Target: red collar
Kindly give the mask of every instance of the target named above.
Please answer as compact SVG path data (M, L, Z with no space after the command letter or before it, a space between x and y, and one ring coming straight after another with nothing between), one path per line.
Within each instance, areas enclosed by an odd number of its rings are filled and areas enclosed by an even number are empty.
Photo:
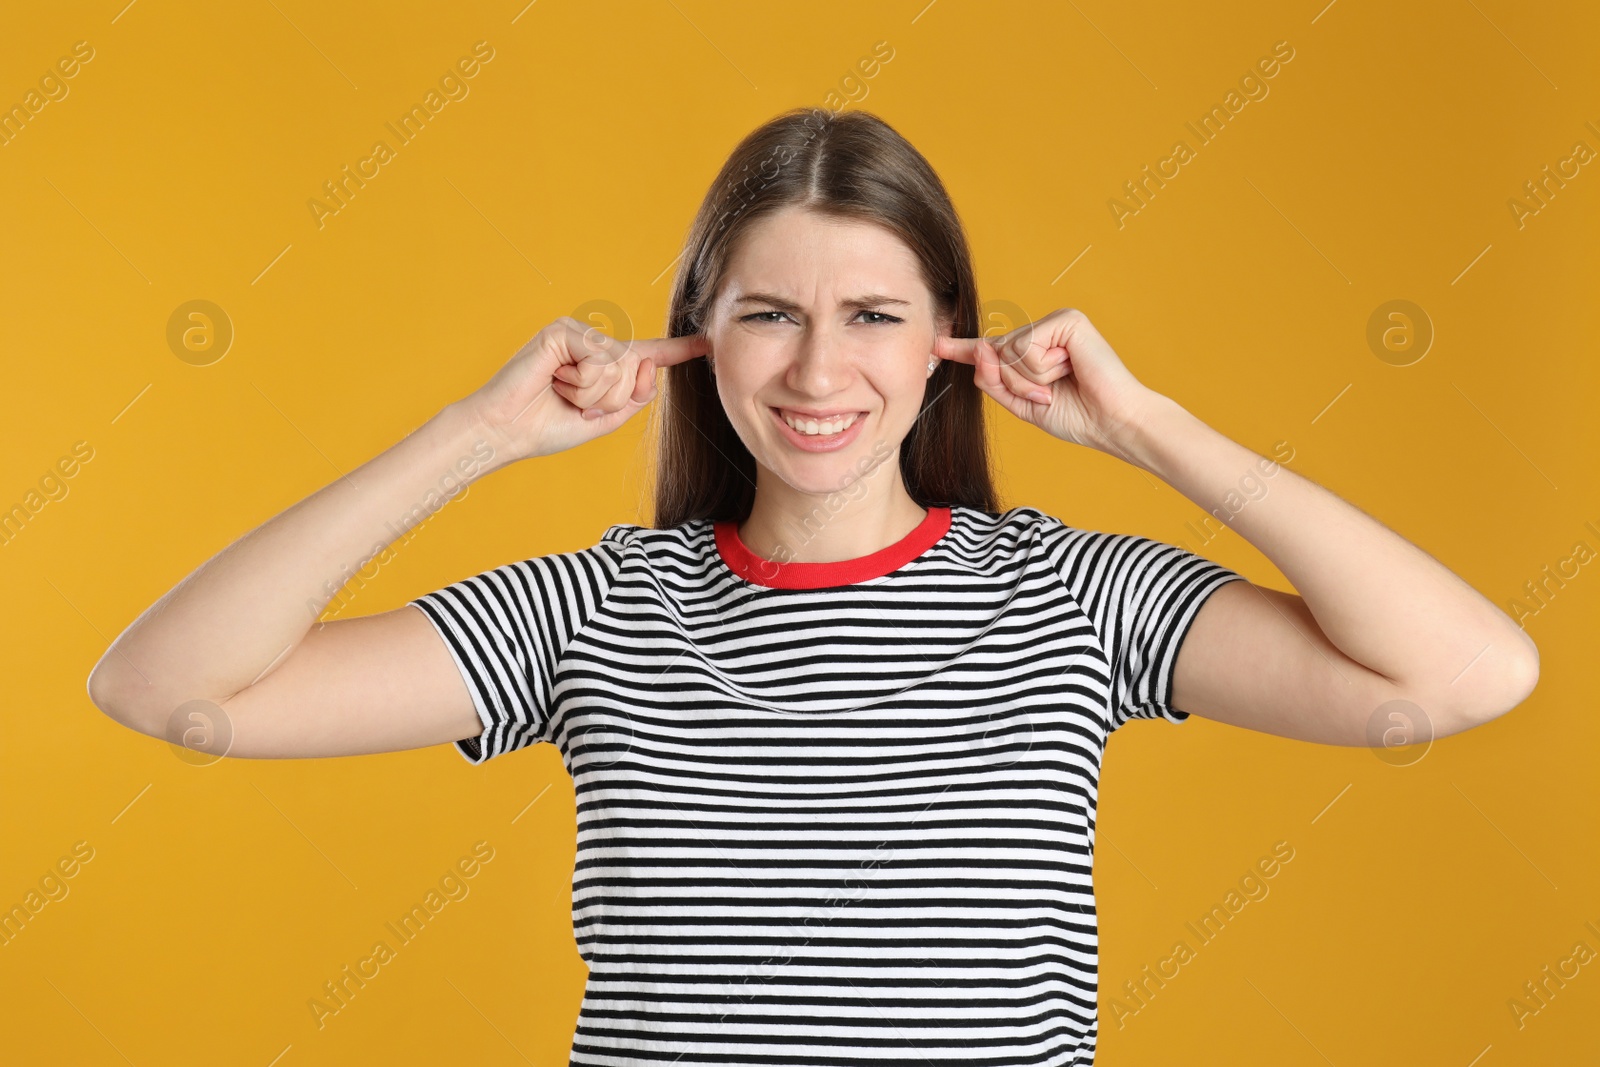
M733 573L754 584L783 589L813 589L848 585L887 575L915 559L942 538L949 528L951 520L950 507L929 507L924 519L899 541L868 555L844 560L824 562L778 562L758 556L739 537L736 523L730 519L714 523L715 545L723 561Z

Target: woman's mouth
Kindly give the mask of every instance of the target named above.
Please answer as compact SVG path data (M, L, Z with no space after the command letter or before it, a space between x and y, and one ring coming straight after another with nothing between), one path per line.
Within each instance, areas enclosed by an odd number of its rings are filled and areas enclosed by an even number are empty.
M773 407L769 409L783 436L793 445L804 450L816 452L829 451L844 447L856 438L866 417L866 412L835 412L822 415Z

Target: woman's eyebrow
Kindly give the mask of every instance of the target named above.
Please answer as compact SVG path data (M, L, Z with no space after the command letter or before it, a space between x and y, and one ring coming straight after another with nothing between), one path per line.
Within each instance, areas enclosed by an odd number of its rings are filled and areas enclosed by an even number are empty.
M892 304L897 305L909 305L911 301L878 294L867 294L839 301L841 308L858 310ZM756 303L765 304L784 311L802 311L800 305L774 294L759 292L750 292L736 299L734 304Z

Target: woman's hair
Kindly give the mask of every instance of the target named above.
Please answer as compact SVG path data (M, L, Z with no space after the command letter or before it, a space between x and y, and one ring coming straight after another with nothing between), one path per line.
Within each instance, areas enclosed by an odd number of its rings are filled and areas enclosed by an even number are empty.
M791 204L845 220L874 222L895 233L913 252L935 304L936 323L953 337L977 337L980 311L970 253L959 218L938 176L915 148L879 117L863 111L836 113L823 108L796 108L772 119L749 134L731 153L703 200L687 238L670 297L667 337L699 333L707 321L737 241L754 222ZM666 369L657 415L654 527L663 529L696 519L743 521L750 513L755 491L756 464L725 414L706 359L692 359ZM942 360L927 384L919 414L900 446L900 473L911 498L921 507L962 505L994 514L999 511L990 467L981 393L970 369Z

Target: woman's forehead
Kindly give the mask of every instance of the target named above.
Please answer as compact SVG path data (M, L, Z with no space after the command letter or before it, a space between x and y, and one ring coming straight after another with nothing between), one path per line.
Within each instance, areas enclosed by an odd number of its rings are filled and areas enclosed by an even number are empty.
M868 220L836 216L791 206L753 221L730 251L730 266L745 260L789 261L796 252L837 257L866 256L915 262L911 251L896 233L884 225Z
M723 279L722 296L730 304L763 299L776 306L809 307L868 306L885 302L924 303L929 299L916 258L898 238L876 226L877 236L859 230L850 235L785 234L780 231L752 234L731 257Z

